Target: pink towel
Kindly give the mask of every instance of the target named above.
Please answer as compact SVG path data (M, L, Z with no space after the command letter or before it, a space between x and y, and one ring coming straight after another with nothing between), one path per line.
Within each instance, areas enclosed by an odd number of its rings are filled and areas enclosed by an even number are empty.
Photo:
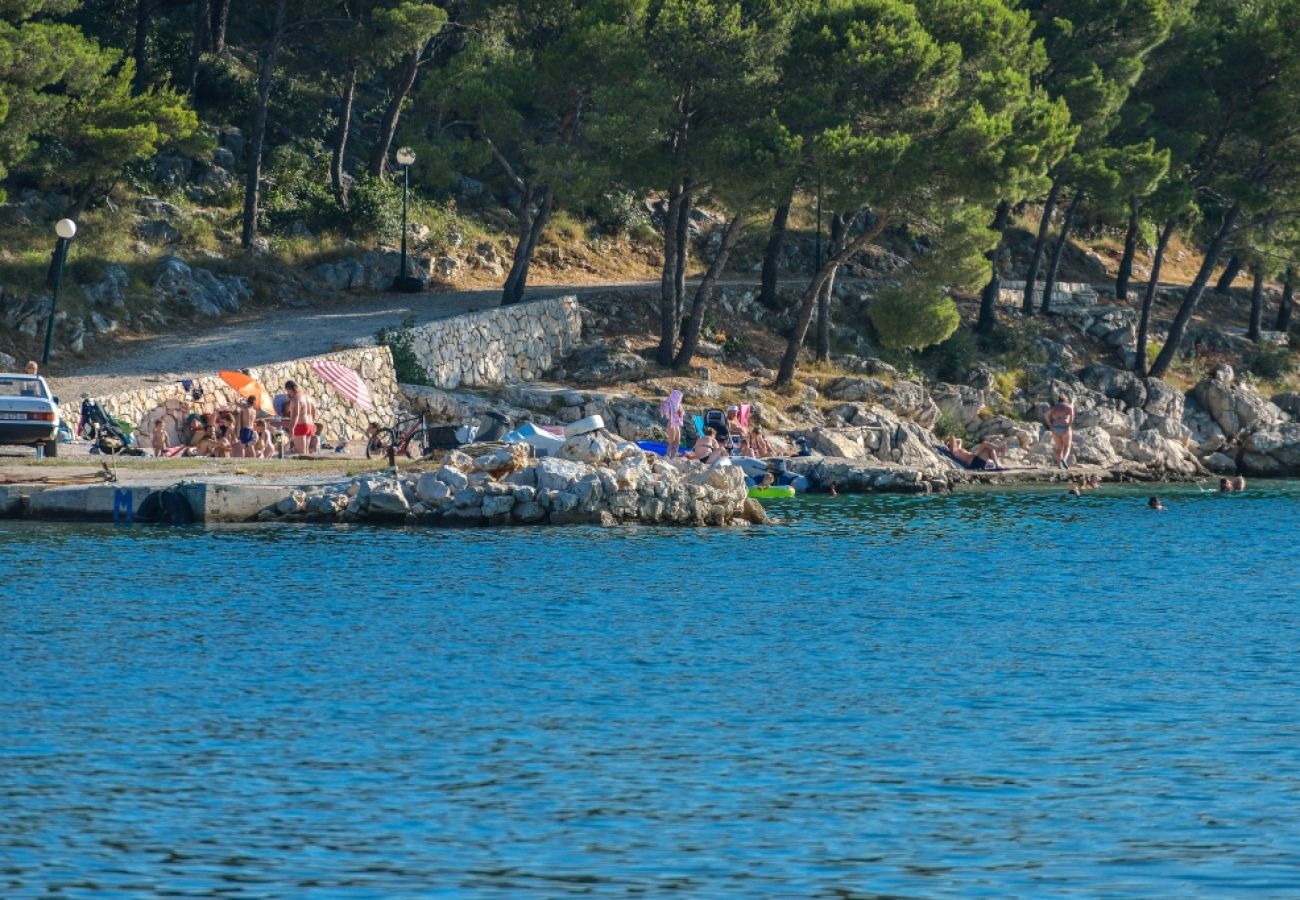
M673 390L670 394L661 404L661 413L665 418L670 426L681 427L684 423L683 393L679 390Z

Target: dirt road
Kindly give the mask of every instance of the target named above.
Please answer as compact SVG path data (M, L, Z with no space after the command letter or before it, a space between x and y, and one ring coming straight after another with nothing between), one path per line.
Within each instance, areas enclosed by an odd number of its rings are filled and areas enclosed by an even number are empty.
M350 302L302 308L285 307L260 310L191 330L140 339L119 345L101 359L63 369L56 364L50 367L55 389L62 397L95 396L136 388L142 383L171 381L181 377L270 363L328 352L374 335L381 327L397 325L410 316L417 324L498 306L500 291L496 288L419 294L376 294ZM530 299L606 290L651 287L650 283L544 287L529 290Z

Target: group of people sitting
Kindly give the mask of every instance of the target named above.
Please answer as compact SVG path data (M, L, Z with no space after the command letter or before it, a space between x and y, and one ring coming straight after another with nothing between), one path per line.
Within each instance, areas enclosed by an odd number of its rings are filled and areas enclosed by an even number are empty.
M276 417L261 414L256 396L245 397L234 409L224 408L210 414L202 411L203 390L195 389L191 396L192 410L180 426L181 445L173 447L163 417L155 421L151 438L155 456L189 456L253 458L271 458L281 454L282 449L305 456L323 449L321 434L315 422L316 408L311 396L292 381L287 381L283 398L277 398Z
M778 454L764 434L760 424L748 422L748 408L732 404L725 409L725 421L703 426L690 450L682 452L680 448L685 417L682 392L675 389L661 405L661 411L667 423L667 458L683 457L711 464L731 454L762 459Z

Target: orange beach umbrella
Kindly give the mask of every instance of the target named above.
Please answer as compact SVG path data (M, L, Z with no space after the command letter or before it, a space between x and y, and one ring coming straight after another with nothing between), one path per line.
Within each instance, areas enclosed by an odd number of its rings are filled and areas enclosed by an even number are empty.
M254 398L257 407L269 415L274 415L275 411L272 399L268 391L257 379L240 371L223 370L218 373L219 377L239 395L246 398L250 397Z

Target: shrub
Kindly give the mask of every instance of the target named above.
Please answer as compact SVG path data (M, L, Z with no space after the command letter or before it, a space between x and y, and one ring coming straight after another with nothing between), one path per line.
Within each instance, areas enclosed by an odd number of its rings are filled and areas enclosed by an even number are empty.
M375 338L378 345L388 347L393 357L395 375L399 383L422 385L432 385L432 380L428 372L419 361L414 349L414 317L407 317L397 327L385 327L376 332Z
M871 302L868 315L884 346L896 349L921 349L942 342L951 336L960 323L960 315L954 302L942 289L931 286L918 286L911 289L899 287L887 290Z
M1026 372L1022 369L1013 369L994 373L994 390L1005 400L1010 401L1015 391L1023 385L1026 379Z
M603 193L591 203L591 213L601 233L613 235L630 233L637 226L650 225L650 218L644 207L634 193L614 190Z
M1292 367L1291 351L1285 347L1260 347L1253 352L1247 361L1247 367L1251 374L1263 379L1271 380L1280 378L1288 372Z
M957 418L947 411L943 411L935 423L932 430L941 439L952 437L966 438L965 430Z
M357 236L372 236L400 241L402 212L402 189L384 179L366 175L359 179L350 190L348 198L349 204L345 223L348 231Z
M948 382L960 382L978 359L978 343L974 334L967 330L959 329L944 341L926 350L923 355L923 361L932 368L935 376L938 380Z

